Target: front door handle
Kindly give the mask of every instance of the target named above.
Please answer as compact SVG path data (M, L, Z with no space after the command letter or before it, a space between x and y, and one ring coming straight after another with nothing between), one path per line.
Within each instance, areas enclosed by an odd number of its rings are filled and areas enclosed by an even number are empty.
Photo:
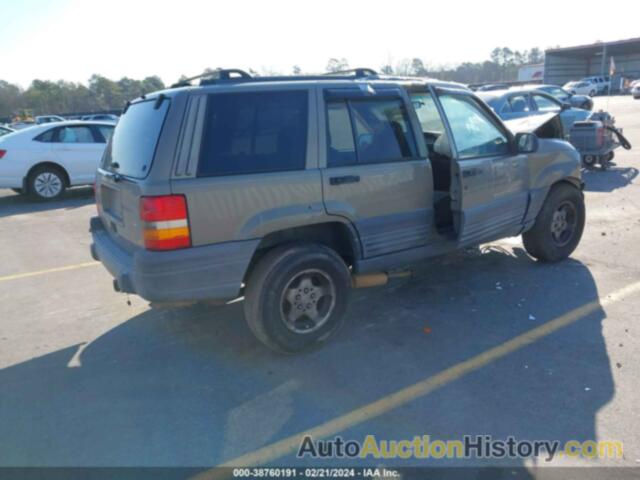
M358 183L360 180L360 176L354 175L345 175L347 176L331 177L330 180L330 184L333 185L339 185L351 183Z

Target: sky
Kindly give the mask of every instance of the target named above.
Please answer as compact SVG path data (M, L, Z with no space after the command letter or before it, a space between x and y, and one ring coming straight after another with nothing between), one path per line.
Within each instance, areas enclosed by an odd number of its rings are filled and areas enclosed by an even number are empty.
M262 0L207 1L199 0L148 1L144 0L0 0L0 79L27 87L33 79L64 80L86 83L94 72L116 80L124 76L137 79L158 74L165 83L172 83L182 75L196 75L208 67L238 68L289 73L296 64L306 72L323 72L330 57L346 58L350 65L378 69L383 65L417 57L430 65L454 65L466 61L484 61L495 46L506 46L514 50L573 45L640 37L640 6L631 1L623 7L599 8L596 15L590 8L576 9L570 3L545 0L523 3L516 1L388 1L330 0L314 1Z

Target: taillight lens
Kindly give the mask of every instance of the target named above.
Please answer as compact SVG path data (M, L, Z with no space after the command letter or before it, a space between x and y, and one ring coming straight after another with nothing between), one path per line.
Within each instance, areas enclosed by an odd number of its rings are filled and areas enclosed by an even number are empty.
M170 250L191 247L186 198L182 195L168 195L164 196L158 196L140 197L140 217L143 223L143 235L145 248L152 250Z
M1 159L5 156L7 152L6 150L0 149L0 159Z

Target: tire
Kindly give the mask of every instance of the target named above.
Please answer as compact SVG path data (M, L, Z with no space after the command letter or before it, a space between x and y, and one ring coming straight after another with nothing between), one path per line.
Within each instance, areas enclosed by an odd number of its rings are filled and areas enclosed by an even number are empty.
M594 97L595 96L597 92L594 90L593 90L589 92L589 96L592 97Z
M333 250L318 244L289 244L275 248L260 259L248 278L245 294L244 311L247 322L254 335L266 346L279 353L291 354L300 352L324 342L342 326L350 292L351 285L350 273L344 262ZM294 315L300 309L299 316Z
M42 166L36 168L28 177L29 194L35 199L41 201L50 201L58 199L64 194L66 187L66 183L65 176L61 169L50 166Z
M593 103L591 102L586 101L585 103L584 101L580 108L584 109L585 110L591 111L593 108Z
M583 155L582 160L583 165L587 168L589 169L594 168L597 162L597 156L595 155Z
M561 183L552 187L536 219L534 226L523 234L524 247L529 254L538 260L544 262L556 262L567 258L575 249L579 243L584 229L585 215L584 197L581 191L574 186L566 183ZM560 229L565 224L565 230ZM564 210L564 221L562 214Z

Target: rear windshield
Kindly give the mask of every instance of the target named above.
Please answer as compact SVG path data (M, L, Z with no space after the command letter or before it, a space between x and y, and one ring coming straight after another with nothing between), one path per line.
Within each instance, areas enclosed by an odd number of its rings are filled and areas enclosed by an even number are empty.
M149 172L162 126L168 110L170 101L166 98L156 109L156 99L139 102L130 105L125 114L121 116L113 134L112 140L103 160L103 168L134 178L145 178Z

